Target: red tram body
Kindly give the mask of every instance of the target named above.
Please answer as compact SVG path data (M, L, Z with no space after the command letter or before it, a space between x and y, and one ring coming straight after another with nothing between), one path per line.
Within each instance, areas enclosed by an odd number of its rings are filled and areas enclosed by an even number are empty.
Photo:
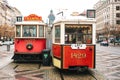
M25 19L23 20L22 21L22 17L17 17L16 28L15 38L15 42L14 47L15 45L14 51L14 55L13 57L14 61L39 61L43 60L43 54L45 50L46 52L46 37L45 33L46 31L45 27L46 29L46 24L42 21L42 17L40 16L34 15L36 14L32 14L23 18Z
M87 66L89 68L95 68L95 46L93 45L87 45L86 49L82 50L78 49L80 50L72 49L70 45L60 45L54 44L53 47L53 51L55 59L55 64L58 64L59 66L59 68L64 69L68 69L74 67L72 68L76 67L80 67L81 66L82 67Z
M18 54L29 54L27 53L33 54L37 54L41 53L45 48L46 50L46 39L15 39L15 53ZM29 44L33 44L31 45L34 46L33 49L32 49L30 50L26 48L30 46L26 46Z
M56 20L53 25L52 30L52 44L51 53L50 55L50 50L47 50L46 47L46 40L47 42L46 33L46 24L42 21L42 17L38 16L34 14L32 14L24 18L24 21L21 20L23 19L18 17L18 21L20 21L16 23L15 44L14 56L13 57L14 61L31 60L40 60L38 61L42 60L43 64L47 64L47 65L51 63L51 54L52 56L53 66L58 68L61 69L73 69L90 68L94 69L95 67L95 60L96 54L95 55L96 48L96 44L95 46L96 40L96 31L95 20L93 19L86 18L82 19L77 17L77 20L76 18L66 19ZM29 36L28 34L29 32Z
M82 19L78 19L72 18L70 19L62 19L55 22L53 28L52 48L53 58L53 65L58 68L61 69L76 69L89 68L94 69L95 67L95 53L96 49L95 42L95 24L95 20L93 19L86 19L88 18Z

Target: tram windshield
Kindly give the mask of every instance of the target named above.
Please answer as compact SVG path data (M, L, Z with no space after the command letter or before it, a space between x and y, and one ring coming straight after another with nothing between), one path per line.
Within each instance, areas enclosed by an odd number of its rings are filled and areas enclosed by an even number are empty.
M79 25L73 24L75 25L67 25L69 24L65 25L65 44L91 44L92 42L92 25Z
M37 35L37 28L36 30L37 26L33 25L35 26L32 25L28 25L30 26L27 25L24 25L22 29L23 29L22 32L22 36L25 37L36 37Z

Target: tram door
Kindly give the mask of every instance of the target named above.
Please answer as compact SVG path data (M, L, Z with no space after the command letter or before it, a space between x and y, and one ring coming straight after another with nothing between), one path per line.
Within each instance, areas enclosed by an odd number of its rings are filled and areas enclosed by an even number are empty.
M83 26L79 25L71 25L73 26L69 25L66 25L65 28L65 44L92 44L92 26L90 25L81 25Z

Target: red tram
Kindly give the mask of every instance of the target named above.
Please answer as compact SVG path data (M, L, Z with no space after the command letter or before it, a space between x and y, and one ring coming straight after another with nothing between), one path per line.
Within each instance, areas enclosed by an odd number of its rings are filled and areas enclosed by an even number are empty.
M72 18L70 19L62 19L55 22L53 28L53 40L52 45L53 61L53 65L58 68L61 69L78 69L91 68L95 68L95 47L96 49L95 42L95 37L96 37L95 33L96 33L95 21L96 20L87 18L83 19L78 19Z
M54 66L60 69L73 69L91 68L95 68L95 59L96 55L95 54L96 48L95 44L96 30L95 21L92 17L92 19L86 18L82 19L77 17L77 19L73 18L69 19L65 18L67 19L56 20L53 25L52 30L52 49L51 51L47 49L46 48L46 39L47 41L46 32L46 24L42 21L42 17L34 14L32 14L24 18L24 20L20 17L17 18L18 22L16 22L15 44L14 56L13 57L14 61L37 61L35 60L42 61L43 63L43 65L50 65L51 61L51 57L50 52L52 52L52 56L53 66Z
M46 54L50 53L49 50L46 50L46 36L45 38L46 34L45 36L46 24L42 21L42 17L40 16L38 16L34 14L30 14L29 16L24 17L24 21L22 18L23 17L17 17L17 21L15 25L16 25L15 41L15 46L13 59L15 60L13 61L37 61L44 60L43 58L45 57L42 57L46 55L44 54L43 56L43 53L48 53ZM49 61L48 59L47 64Z

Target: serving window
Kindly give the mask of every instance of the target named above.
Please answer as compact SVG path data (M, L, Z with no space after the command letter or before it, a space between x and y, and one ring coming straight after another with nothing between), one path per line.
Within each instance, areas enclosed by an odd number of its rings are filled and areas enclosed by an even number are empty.
M68 24L66 25L65 26L65 43L68 44L74 44L72 43L77 44L77 43L84 44L91 44L92 42L92 25L82 24L81 25L75 24Z

